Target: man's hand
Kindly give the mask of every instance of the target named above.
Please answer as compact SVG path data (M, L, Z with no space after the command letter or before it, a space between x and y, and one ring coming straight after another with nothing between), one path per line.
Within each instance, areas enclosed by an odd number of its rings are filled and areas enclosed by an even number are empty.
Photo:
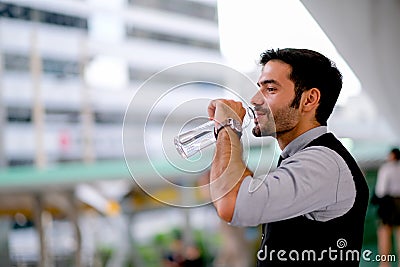
M216 99L211 101L208 107L208 114L210 119L215 121L216 123L220 123L224 121L229 118L231 118L239 121L242 122L244 117L247 111L243 108L242 103L237 101L224 99Z

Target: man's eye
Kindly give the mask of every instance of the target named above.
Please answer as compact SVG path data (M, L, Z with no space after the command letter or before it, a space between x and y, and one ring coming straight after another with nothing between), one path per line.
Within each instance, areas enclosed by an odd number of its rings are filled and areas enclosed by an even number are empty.
M272 92L276 91L276 89L272 87L268 87L267 90L268 92Z

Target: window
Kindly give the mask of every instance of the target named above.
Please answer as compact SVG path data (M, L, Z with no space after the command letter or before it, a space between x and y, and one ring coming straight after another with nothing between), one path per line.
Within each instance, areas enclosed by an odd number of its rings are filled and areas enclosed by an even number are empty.
M210 41L195 39L187 37L180 36L163 33L145 29L141 29L134 26L127 26L127 36L132 37L155 40L174 43L191 46L203 48L215 50L219 50L219 43Z
M7 71L26 72L30 71L29 70L29 65L30 67L29 59L27 56L12 54L4 54L4 70Z
M32 120L32 113L30 108L20 107L8 107L7 110L7 120L10 122L31 122Z
M78 62L62 60L48 59L44 58L46 59L43 59L43 72L46 74L54 75L60 78L62 77L64 78L68 76L76 77L79 76L80 72L80 66Z
M188 0L128 0L129 4L133 6L137 5L140 6L145 7L167 11L199 18L204 19L210 21L217 22L217 12L216 5L212 6Z
M59 78L74 77L79 76L80 71L80 67L79 62L73 61L62 60L47 58L43 58L42 61L43 74L53 75ZM4 67L5 71L22 72L29 72L30 66L30 60L28 56L17 54L4 54Z
M41 23L56 25L60 26L77 28L87 30L88 26L87 19L75 16L67 15L35 9L6 3L0 3L0 17L16 19L30 21L37 21Z

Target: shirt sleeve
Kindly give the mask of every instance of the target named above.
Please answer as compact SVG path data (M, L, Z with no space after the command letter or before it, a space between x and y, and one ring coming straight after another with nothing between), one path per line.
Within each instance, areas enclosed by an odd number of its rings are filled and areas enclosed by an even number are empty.
M348 211L354 203L355 193L355 187L354 182L348 167L340 156L336 152L325 147L318 147L314 146L302 150L290 157L282 161L280 167L269 173L264 177L256 177L263 182L254 192L248 190L252 177L246 177L242 183L237 196L233 218L230 224L238 226L254 226L265 223L287 219L325 209L348 198ZM346 183L352 183L352 186L348 186L349 194L346 192L338 192L338 188L343 188L339 183L341 179L347 179ZM343 170L346 174L345 177L340 177Z

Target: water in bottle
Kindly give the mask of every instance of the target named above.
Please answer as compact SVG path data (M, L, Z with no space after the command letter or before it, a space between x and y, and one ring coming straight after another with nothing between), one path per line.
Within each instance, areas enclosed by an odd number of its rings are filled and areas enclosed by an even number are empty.
M184 158L189 158L201 151L203 149L209 146L214 144L216 141L214 133L215 121L211 120L212 121L207 122L188 131L184 132L180 134L174 138L174 143L177 150L180 155ZM242 129L246 128L255 117L254 110L248 106L247 112L243 120Z

